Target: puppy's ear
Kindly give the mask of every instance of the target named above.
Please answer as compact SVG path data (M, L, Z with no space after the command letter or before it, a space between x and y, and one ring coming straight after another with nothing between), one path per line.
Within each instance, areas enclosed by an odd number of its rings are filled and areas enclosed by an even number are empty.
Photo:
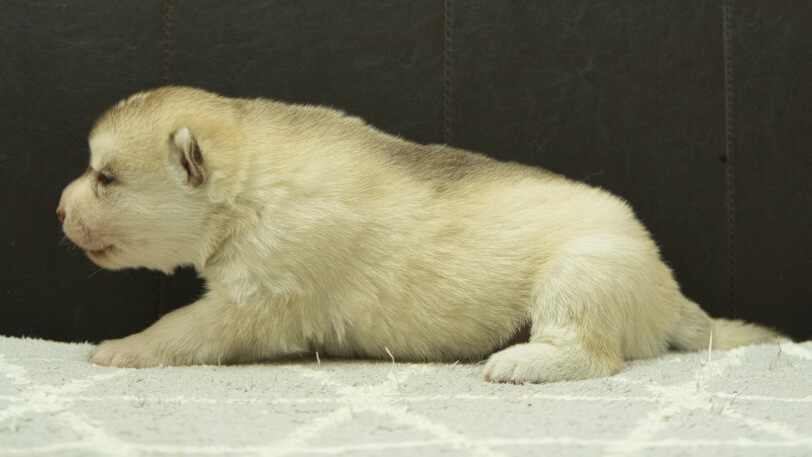
M204 159L196 139L193 133L189 128L184 126L175 131L171 136L171 141L175 150L174 158L177 164L185 170L187 178L187 183L194 187L198 187L203 184L205 177Z

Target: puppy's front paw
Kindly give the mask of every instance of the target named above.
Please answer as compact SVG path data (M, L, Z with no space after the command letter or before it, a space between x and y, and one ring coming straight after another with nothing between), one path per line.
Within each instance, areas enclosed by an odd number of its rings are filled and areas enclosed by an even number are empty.
M125 368L140 368L151 367L161 365L161 361L156 357L150 354L147 346L131 336L126 338L113 340L104 341L91 351L89 355L89 361L94 364L104 366L111 366Z

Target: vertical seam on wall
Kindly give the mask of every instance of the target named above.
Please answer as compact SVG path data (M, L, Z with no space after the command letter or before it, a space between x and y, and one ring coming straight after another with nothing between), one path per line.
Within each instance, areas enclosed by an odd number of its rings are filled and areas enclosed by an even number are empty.
M164 0L163 17L163 39L162 62L162 80L165 85L169 82L170 58L170 48L169 50L171 34L171 0Z
M171 23L171 0L164 0L163 7L163 37L162 60L162 82L167 85L169 81L170 61L170 53ZM165 301L165 291L169 277L165 274L159 273L158 277L156 307L157 316L160 318L165 312L167 308Z
M724 56L725 109L725 127L726 181L728 232L729 292L730 309L731 317L736 317L735 287L736 283L735 260L735 185L735 153L734 132L732 56L732 45L731 18L732 0L723 0Z
M444 127L444 143L449 144L451 140L451 29L452 25L451 16L451 0L446 0L444 4L444 92L443 105Z

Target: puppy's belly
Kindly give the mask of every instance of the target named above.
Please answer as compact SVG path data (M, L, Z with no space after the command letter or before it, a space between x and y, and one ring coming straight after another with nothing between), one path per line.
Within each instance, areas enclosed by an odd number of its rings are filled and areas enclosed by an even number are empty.
M478 316L427 316L421 319L409 318L398 320L379 318L348 326L344 334L340 337L334 332L324 336L319 344L311 339L311 348L327 355L342 357L388 358L392 355L396 360L409 361L440 361L479 360L515 341L526 341L529 334L527 316L508 308L499 319L494 319L491 313L483 313ZM491 320L482 319L486 314Z

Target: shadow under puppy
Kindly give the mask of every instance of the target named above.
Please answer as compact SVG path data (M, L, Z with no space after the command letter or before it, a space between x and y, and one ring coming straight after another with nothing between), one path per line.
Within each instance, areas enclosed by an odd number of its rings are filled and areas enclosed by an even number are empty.
M651 238L625 202L609 193L537 168L493 160L485 156L441 145L418 145L378 131L356 118L331 109L290 105L263 99L230 99L192 88L167 87L136 94L112 107L98 119L89 136L91 155L89 169L64 190L57 212L65 233L97 265L110 269L143 267L169 272L182 265L193 265L209 285L204 297L191 305L171 312L143 332L101 344L90 353L92 363L124 367L251 362L316 352L341 357L388 358L387 349L401 361L443 361L487 359L484 378L497 382L540 382L592 378L616 374L628 360L657 356L670 347L694 351L708 346L712 330L714 349L776 341L776 332L753 324L712 318L683 295ZM530 323L530 342L505 347L520 328Z

